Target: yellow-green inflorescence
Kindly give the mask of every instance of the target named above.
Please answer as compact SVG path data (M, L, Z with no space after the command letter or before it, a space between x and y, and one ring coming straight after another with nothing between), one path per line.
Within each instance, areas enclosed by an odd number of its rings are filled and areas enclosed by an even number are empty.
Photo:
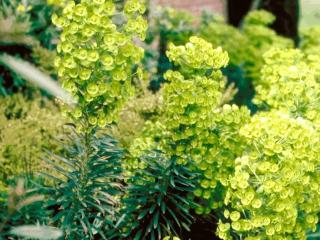
M225 66L228 62L228 55L220 48L213 49L211 44L198 37L191 37L190 42L183 46L178 46L170 45L167 54L169 58L177 67L176 71L169 70L165 76L169 83L164 86L164 94L163 98L164 106L164 118L163 122L166 128L165 143L164 149L166 153L180 164L184 164L191 159L202 173L199 181L199 185L195 190L194 195L203 200L203 206L196 208L198 214L207 213L219 206L219 200L215 190L218 185L226 185L229 173L233 171L234 160L236 156L242 153L241 147L239 147L241 141L238 137L238 131L240 126L249 120L250 116L249 110L246 107L240 108L235 105L225 105L221 106L222 91L225 87L220 68Z
M320 115L320 105L319 101L320 95L320 86L316 79L316 73L307 61L306 55L298 49L287 49L289 50L272 49L264 55L265 64L261 72L261 77L257 83L256 90L257 94L254 100L258 105L266 105L266 107L279 110L287 113L294 117L303 117L319 125Z
M133 95L134 89L131 84L132 70L132 65L138 63L143 55L143 49L137 46L133 40L136 37L143 39L145 35L147 24L142 15L145 11L145 5L139 0L129 0L124 3L124 6L115 3L118 1L106 0L83 0L77 4L73 1L69 1L63 10L62 16L53 15L52 19L54 24L63 29L61 35L60 42L57 47L59 57L55 59L55 64L58 70L58 75L62 82L64 88L69 91L78 102L77 107L70 112L72 117L78 119L77 122L82 122L82 126L86 129L92 129L97 126L103 127L117 119L119 110L129 96Z
M224 202L226 206L223 217L220 221L218 228L218 236L223 239L234 239L235 235L247 240L282 239L306 239L307 230L315 230L318 220L320 191L319 172L320 161L318 155L320 148L318 133L312 122L300 117L294 118L282 112L272 111L255 115L250 122L240 129L240 134L245 140L245 153L235 161L235 172L229 178L229 185Z
M188 157L192 157L195 161L201 161L200 156L204 157L206 150L206 145L216 141L210 138L210 131L215 122L213 115L213 110L219 105L222 95L221 91L223 87L222 74L219 69L228 63L228 55L221 48L213 49L211 44L197 37L191 37L189 42L184 46L178 46L170 45L167 55L170 60L179 67L178 71L169 70L164 76L169 82L164 88L164 97L163 95L165 118L164 122L168 131L167 140L170 146L167 150L169 155L175 155L180 163L184 163Z

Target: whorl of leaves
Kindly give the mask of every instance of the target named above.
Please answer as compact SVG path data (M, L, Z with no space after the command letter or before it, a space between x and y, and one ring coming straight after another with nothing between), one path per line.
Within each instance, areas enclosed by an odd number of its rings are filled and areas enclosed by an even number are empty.
M53 187L43 188L49 197L49 207L54 209L55 213L52 219L59 227L65 231L65 235L70 239L92 239L95 235L102 239L109 239L112 233L110 230L114 229L111 225L115 222L117 202L117 195L121 189L120 179L121 177L120 159L123 152L116 148L114 140L107 136L99 137L95 135L89 138L86 136L80 136L75 134L70 134L68 141L72 141L72 144L66 146L67 155L66 157L49 154L47 161L51 162L53 168L57 174L49 176L53 183Z
M119 225L125 237L131 237L135 240L146 239L161 239L169 234L180 235L182 229L189 231L189 227L193 221L193 218L189 212L190 208L195 207L195 203L192 200L191 194L195 186L194 182L197 177L196 171L192 171L184 165L177 164L175 160L164 158L160 152L154 152L140 158L146 163L145 169L140 169L132 179L132 184L130 184L126 190L127 195L123 201L124 204L123 215L120 220Z

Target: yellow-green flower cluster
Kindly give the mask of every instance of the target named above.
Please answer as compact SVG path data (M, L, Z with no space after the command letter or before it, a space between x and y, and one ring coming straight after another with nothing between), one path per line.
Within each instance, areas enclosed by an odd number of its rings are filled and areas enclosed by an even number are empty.
M228 64L229 58L227 52L225 52L220 48L213 49L212 45L204 40L198 37L193 36L185 46L174 46L173 44L169 44L169 50L167 51L167 55L170 61L174 62L176 65L180 66L179 72L192 74L196 74L202 77L198 71L205 72L209 70L215 69L219 69L226 66ZM167 74L171 75L171 71ZM171 78L168 75L167 78ZM173 72L178 74L178 72ZM199 80L195 81L198 82ZM216 73L216 71L213 72Z
M195 211L199 214L204 213L208 213L213 209L219 207L219 200L215 190L218 184L226 184L229 172L233 170L235 156L239 156L242 151L240 145L241 141L237 136L239 126L247 122L250 118L250 114L248 108L240 108L235 105L225 105L221 108L220 105L224 83L219 69L227 64L228 60L228 56L221 48L213 49L211 44L208 43L200 38L192 37L187 45L178 47L171 45L167 54L170 60L178 66L178 71L168 71L165 76L169 83L164 86L164 123L167 130L164 149L169 156L177 160L178 163L185 164L190 158L195 164L197 169L202 172L199 182L199 186L194 190L194 195L204 201L203 207L198 207Z
M65 7L67 4L68 0L47 0L47 4L52 5L59 7Z
M245 25L253 25L268 26L272 24L276 19L276 17L271 13L265 10L257 10L255 11L249 12L249 14L245 17L244 22Z
M215 124L213 128L211 129L209 137L215 140L208 145L206 145L206 155L202 158L196 157L198 167L203 173L200 178L199 186L194 190L194 195L202 199L202 205L195 209L198 214L208 213L212 210L223 206L224 189L228 186L228 176L234 172L235 159L242 154L244 149L243 147L244 139L239 134L239 130L241 126L249 122L250 118L250 111L245 107L240 108L235 105L224 105L224 106L215 110L212 116L214 118Z
M165 117L164 123L169 133L167 137L169 148L167 154L178 157L178 162L184 163L186 159L192 157L195 161L200 156L204 157L207 144L213 143L217 140L210 137L210 131L214 124L213 110L219 105L222 94L220 90L223 87L222 74L218 69L224 66L228 63L228 55L221 48L213 49L211 44L198 37L191 37L189 42L184 46L178 46L170 45L167 55L172 62L179 66L179 71L174 71L170 70L165 74L165 78L169 81L169 84L165 85L163 98Z
M320 163L318 155L320 149L319 136L312 123L302 118L292 118L288 115L277 112L269 112L256 114L249 124L244 125L240 130L240 134L246 141L244 154L235 161L235 173L230 177L228 190L224 202L226 209L218 227L218 236L223 239L232 239L235 234L247 240L288 239L306 239L306 231L315 230L318 218L320 204L319 200L320 194L319 169Z
M256 104L266 104L272 109L277 109L290 114L295 117L301 116L314 122L319 122L320 116L320 104L318 99L320 98L320 87L315 78L315 71L304 61L305 55L300 50L296 49L283 50L273 49L264 54L265 64L261 72L261 77L256 87L256 96L254 100Z
M53 15L52 20L54 24L63 29L61 36L60 42L57 47L58 52L58 56L55 61L59 76L62 81L63 87L71 93L78 101L78 106L71 113L72 116L81 120L88 129L98 126L103 127L108 124L117 119L118 112L128 97L132 95L134 90L131 85L132 65L138 63L143 55L143 49L137 46L132 39L135 37L144 38L147 25L146 21L142 17L146 7L138 0L130 0L126 1L122 11L118 11L115 5L116 1L108 0L83 0L77 4L73 1L69 1L63 10L62 16Z

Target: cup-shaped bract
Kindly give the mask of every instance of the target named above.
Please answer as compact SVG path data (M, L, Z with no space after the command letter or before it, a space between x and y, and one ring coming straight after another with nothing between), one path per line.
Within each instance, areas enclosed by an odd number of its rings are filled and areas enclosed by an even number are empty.
M61 16L53 15L52 20L54 24L62 29L60 41L57 47L58 55L55 62L58 74L64 88L70 92L78 102L77 108L69 111L74 118L78 119L86 129L90 130L97 126L103 127L116 120L120 109L127 99L132 95L134 90L131 84L132 74L132 66L138 63L143 55L143 49L137 45L134 39L137 37L143 40L148 23L141 17L145 10L144 4L139 0L127 0L121 8L116 7L116 1L108 0L95 0L93 1L83 0L77 4L72 0L64 8Z
M319 124L320 114L319 116L320 106L319 100L320 96L320 86L316 81L314 69L310 67L306 61L305 62L306 57L300 50L296 49L283 50L277 49L272 49L264 55L265 64L261 72L261 77L257 83L256 90L257 93L254 100L258 105L267 105L268 108L275 109L285 112L295 117L303 117L315 123Z
M221 201L215 191L217 186L225 185L230 171L233 172L234 160L241 152L241 140L237 137L240 126L248 121L250 117L250 113L247 108L234 105L227 105L221 106L222 92L225 86L220 69L228 64L228 54L219 47L214 49L211 44L200 38L196 37L191 37L189 42L184 46L177 46L171 45L167 53L168 57L177 67L176 71L169 70L165 76L169 83L164 86L164 123L167 129L166 136L166 152L176 159L181 164L187 163L191 158L198 171L201 172L198 186L195 190L194 195L205 201L203 206L196 209L197 213L208 213L213 209L217 208Z
M318 155L320 149L319 136L312 122L302 118L293 118L286 114L274 111L255 115L250 122L240 129L240 133L244 138L246 147L243 155L235 160L235 172L229 177L229 185L224 202L228 210L224 210L224 217L219 221L218 234L221 239L235 239L231 236L238 235L247 240L264 239L306 239L306 233L311 230L315 230L318 221L320 189L319 174L320 161Z

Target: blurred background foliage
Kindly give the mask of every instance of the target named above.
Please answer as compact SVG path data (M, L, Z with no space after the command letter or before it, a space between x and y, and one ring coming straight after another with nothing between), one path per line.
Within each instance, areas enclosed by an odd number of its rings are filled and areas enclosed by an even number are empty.
M51 18L52 12L59 9L53 5L48 5L46 1L42 0L21 1L19 0L3 0L0 4L0 52L10 54L32 62L42 70L48 73L54 75L53 66L53 61L55 54L55 48L59 34L59 30L51 24ZM0 95L4 96L23 91L23 92L30 94L34 91L22 78L5 67L0 64Z
M5 185L14 180L17 176L30 178L35 173L46 168L46 164L41 160L44 148L57 153L61 151L61 146L58 145L55 140L62 132L64 121L59 111L59 109L55 103L43 98L38 95L31 99L29 99L21 94L16 94L0 99L0 182Z

